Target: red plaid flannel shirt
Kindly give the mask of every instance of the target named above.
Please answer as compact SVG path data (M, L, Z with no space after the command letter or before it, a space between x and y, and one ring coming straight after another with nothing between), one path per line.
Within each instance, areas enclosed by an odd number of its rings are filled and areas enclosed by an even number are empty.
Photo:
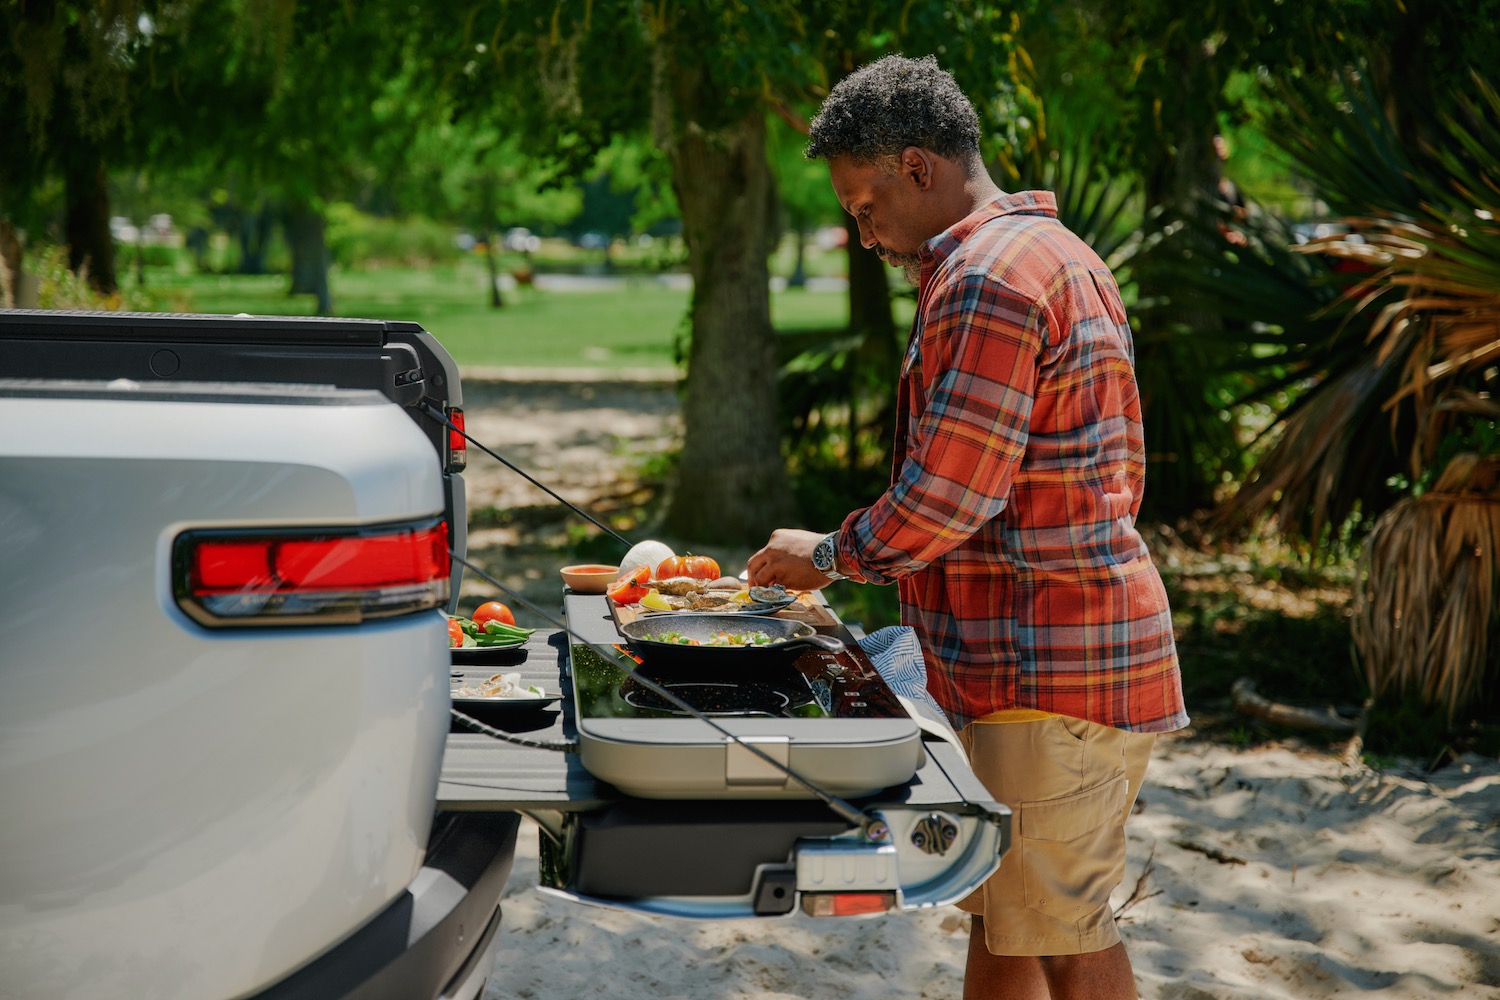
M959 727L1003 708L1035 708L1138 732L1166 732L1187 725L1170 612L1161 579L1135 526L1144 481L1144 447L1130 331L1114 278L1095 252L1057 221L1051 193L1027 192L1002 196L925 244L917 314L900 381L897 440L892 485L872 506L849 514L838 535L839 562L857 580L898 583L903 621L915 627L929 665L929 688Z

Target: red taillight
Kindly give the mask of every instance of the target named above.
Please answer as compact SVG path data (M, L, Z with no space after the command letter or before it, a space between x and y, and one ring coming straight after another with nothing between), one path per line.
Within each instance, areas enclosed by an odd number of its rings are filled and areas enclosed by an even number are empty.
M802 909L807 915L817 917L843 917L876 915L887 912L896 906L896 894L892 892L863 892L819 893L802 893Z
M285 624L298 620L340 624L438 607L448 600L450 563L447 524L441 522L341 531L310 529L267 532L205 530L183 533L174 544L175 589L179 605L196 620L209 625Z
M452 425L448 432L448 471L453 472L460 472L466 467L467 451L467 439L464 435L465 425L465 418L462 410L457 408L450 408L447 412L448 418Z

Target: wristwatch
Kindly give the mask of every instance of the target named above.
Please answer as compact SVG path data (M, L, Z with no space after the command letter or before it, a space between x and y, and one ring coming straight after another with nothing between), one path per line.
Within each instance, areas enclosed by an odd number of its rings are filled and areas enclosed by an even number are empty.
M816 545L812 555L812 564L818 572L829 578L830 582L846 579L848 578L836 570L836 546L837 532L832 532L821 539Z

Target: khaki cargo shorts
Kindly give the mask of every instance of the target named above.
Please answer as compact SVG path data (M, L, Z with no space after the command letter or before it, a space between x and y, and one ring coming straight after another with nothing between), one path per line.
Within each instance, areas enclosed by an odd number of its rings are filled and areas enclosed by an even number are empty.
M1124 828L1145 774L1156 736L1134 733L1054 714L1030 721L973 723L960 734L975 772L996 800L1012 809L1012 841L997 873L957 905L984 918L985 943L992 955L1041 956L1084 954L1108 949L1120 940L1108 901L1123 877L1126 852Z

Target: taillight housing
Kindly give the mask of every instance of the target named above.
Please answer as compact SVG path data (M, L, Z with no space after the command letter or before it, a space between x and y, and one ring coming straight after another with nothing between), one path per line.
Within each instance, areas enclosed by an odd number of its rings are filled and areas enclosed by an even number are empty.
M447 465L448 472L462 472L467 466L467 439L464 434L465 422L463 410L459 408L448 408L447 413L448 419L452 425L448 430Z
M894 909L897 904L896 893L891 891L852 891L825 893L802 893L802 910L806 915L816 917L842 917L879 915Z
M353 528L203 529L186 531L173 541L174 592L177 603L191 618L208 627L308 624L345 625L444 606L450 593L450 561L448 525L440 519L420 523Z

